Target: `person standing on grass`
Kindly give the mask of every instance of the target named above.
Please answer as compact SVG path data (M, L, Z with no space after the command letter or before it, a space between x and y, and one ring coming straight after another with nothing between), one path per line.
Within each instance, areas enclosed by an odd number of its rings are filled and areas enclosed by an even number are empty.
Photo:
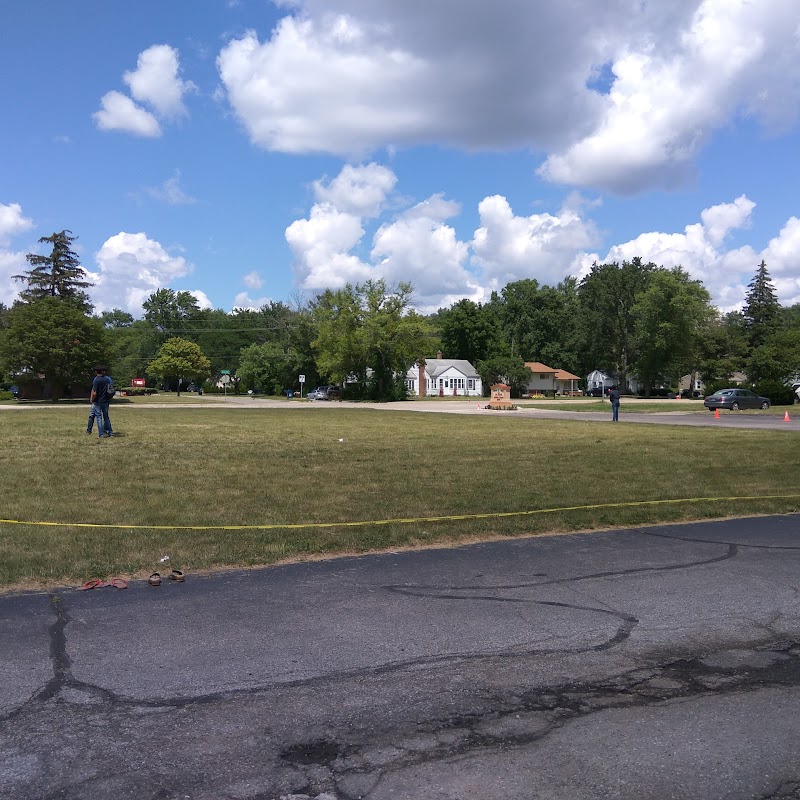
M113 432L108 412L112 385L111 379L106 375L107 367L97 365L94 369L95 375L92 385L90 399L92 404L90 414L92 419L97 419L98 438L108 438L112 436ZM86 432L92 432L88 428Z
M611 387L608 393L612 408L612 422L618 422L620 399L620 393L616 385Z
M86 434L89 435L92 433L94 422L94 412L92 406L90 406L87 423L87 427ZM110 420L107 416L104 420L107 432L111 430ZM113 380L111 377L106 375L112 387L113 387ZM107 415L107 408L106 413Z

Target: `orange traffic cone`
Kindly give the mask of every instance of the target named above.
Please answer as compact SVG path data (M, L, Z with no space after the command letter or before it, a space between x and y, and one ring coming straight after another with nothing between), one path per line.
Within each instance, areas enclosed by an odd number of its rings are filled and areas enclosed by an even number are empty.
M719 408L718 407L715 411L714 418L719 420L720 416Z
M785 415L783 421L786 422L791 422L788 410L785 413Z

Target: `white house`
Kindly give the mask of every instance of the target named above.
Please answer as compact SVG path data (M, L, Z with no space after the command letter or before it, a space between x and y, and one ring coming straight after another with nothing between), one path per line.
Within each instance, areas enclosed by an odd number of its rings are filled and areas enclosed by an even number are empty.
M611 387L617 381L611 375L600 370L594 370L586 376L586 387L589 392L594 389L600 389L603 394L605 394L606 389Z
M592 389L601 389L603 393L613 385L618 385L621 390L636 393L641 389L641 385L635 376L628 374L627 389L623 387L618 377L612 373L606 373L600 370L595 370L586 375L586 382L587 392L591 392Z
M483 396L482 380L472 364L466 360L450 359L441 358L441 353L437 353L439 357L425 360L423 370L417 362L408 370L405 380L405 384L409 394L418 395L422 394L437 396ZM424 383L424 392L420 391L421 383Z

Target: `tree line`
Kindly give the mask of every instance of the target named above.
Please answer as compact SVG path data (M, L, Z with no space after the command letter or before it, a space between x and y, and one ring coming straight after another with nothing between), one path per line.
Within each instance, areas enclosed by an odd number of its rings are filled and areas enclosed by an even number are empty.
M95 313L86 290L92 287L72 247L76 237L68 229L39 240L50 248L49 255L27 254L30 269L14 277L22 284L19 298L10 308L0 305L0 367L6 384L41 381L46 397L58 398L75 386L88 385L93 364L106 362L117 386L129 386L134 378L145 378L149 384L179 390L190 382L205 382L211 390L222 373L229 374L232 392L252 390L273 394L299 388L298 377L305 374L307 385L328 382L343 384L348 396L358 399L398 399L405 396L405 372L416 361L442 351L446 357L471 361L487 386L502 380L521 392L530 377L524 362L537 361L583 376L596 368L614 374L623 388L634 376L646 393L659 386L676 387L682 375L700 373L707 385L729 382L735 373L744 373L751 384L783 386L800 372L800 305L781 307L763 260L750 283L743 310L722 314L712 305L706 288L680 267L669 269L636 258L620 263L595 264L582 280L570 277L551 287L530 278L510 283L483 304L465 299L426 317L413 309L413 287L407 283L388 285L383 279L323 292L309 301L271 302L258 309L201 309L191 293L162 287L146 298L140 320L120 309Z

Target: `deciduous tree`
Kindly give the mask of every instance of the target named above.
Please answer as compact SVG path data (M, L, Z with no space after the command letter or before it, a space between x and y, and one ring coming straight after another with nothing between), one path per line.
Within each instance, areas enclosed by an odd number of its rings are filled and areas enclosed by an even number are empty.
M480 362L475 366L481 378L484 389L484 393L488 393L493 384L503 383L510 386L513 394L516 398L526 390L533 374L519 356L496 356Z
M462 299L449 308L440 310L438 317L438 322L441 338L442 349L448 358L463 359L475 365L477 362L507 351L498 317L493 308L466 299Z
M312 344L316 354L320 374L329 376L338 383L352 377L351 392L377 400L398 399L405 396L404 380L407 370L417 359L426 354L433 331L425 319L410 308L412 288L407 282L391 287L382 279L333 291L328 290L317 298L312 311L317 334Z
M175 383L179 395L182 381L202 381L210 378L211 368L210 363L201 350L195 343L179 337L173 337L162 345L155 358L150 363L147 369L150 374L170 384Z
M66 302L58 296L48 296L29 303L16 303L5 315L6 328L0 334L0 363L3 371L19 382L42 380L44 398L59 399L65 387L82 384L90 385L92 366L106 356L103 328L99 320L89 316L72 302Z
M616 372L622 387L627 385L629 373L636 359L635 340L636 315L634 309L640 294L646 289L650 276L657 265L650 263L644 264L640 257L622 263L594 264L589 274L581 282L578 289L582 330L581 367L584 373L595 368Z
M678 267L670 270L661 268L652 270L646 289L640 292L632 310L635 321L633 339L636 360L633 365L637 376L644 385L646 393L658 382L677 383L683 374L696 372L700 354L701 331L713 314L708 293L699 281L692 280L684 270Z

